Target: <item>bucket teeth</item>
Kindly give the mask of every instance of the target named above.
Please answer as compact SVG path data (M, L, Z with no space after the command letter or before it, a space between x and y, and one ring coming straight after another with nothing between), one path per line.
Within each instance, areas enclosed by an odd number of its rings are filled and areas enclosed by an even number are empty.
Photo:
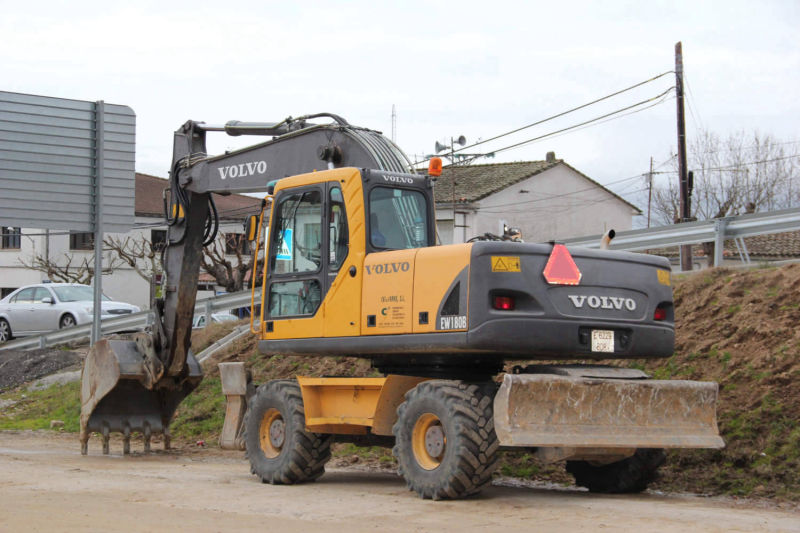
M202 371L190 352L187 362L187 367L180 377L169 377L154 373L148 363L153 361L154 353L149 347L145 353L140 352L146 338L140 337L139 342L99 340L92 348L85 361L81 381L81 453L87 455L89 437L93 432L100 433L103 443L103 453L108 455L110 434L114 432L122 433L123 455L130 454L130 440L133 433L138 432L142 435L145 453L151 452L151 443L153 435L163 435L165 450L170 448L169 424L178 405L202 380ZM151 380L159 375L157 383Z

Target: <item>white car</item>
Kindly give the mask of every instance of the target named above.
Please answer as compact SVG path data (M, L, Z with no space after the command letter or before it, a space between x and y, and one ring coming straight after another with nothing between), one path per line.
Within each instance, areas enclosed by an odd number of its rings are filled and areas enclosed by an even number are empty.
M93 318L93 288L88 285L60 283L47 283L22 287L0 300L0 342L4 342L14 337L39 334L58 329L91 323ZM103 294L101 305L101 320L118 317L122 315L139 312L140 308L134 305L113 301Z
M239 318L233 315L226 313L211 313L211 322L217 322L238 321ZM207 325L206 316L205 314L201 314L193 316L193 329L199 329L203 328Z

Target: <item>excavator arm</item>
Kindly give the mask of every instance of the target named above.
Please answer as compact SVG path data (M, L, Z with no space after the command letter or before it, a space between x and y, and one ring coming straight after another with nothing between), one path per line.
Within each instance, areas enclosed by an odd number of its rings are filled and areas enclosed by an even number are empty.
M102 339L93 346L85 361L82 378L81 439L82 453L87 454L89 435L93 432L102 433L104 453L108 453L109 433L115 431L123 433L124 453L129 453L131 432L140 431L145 437L145 449L149 450L151 434L163 433L165 446L169 448L169 423L178 405L202 380L202 371L190 351L192 324L203 247L212 243L216 237L219 217L211 193L225 194L266 191L270 182L290 176L319 170L343 167L357 167L405 173L411 170L410 160L395 144L375 131L353 126L337 115L322 113L270 123L246 123L233 121L219 127L189 120L174 133L169 199L165 202L168 237L163 259L164 276L163 297L152 302L156 320L151 332L137 334L132 341ZM210 158L207 153L206 136L207 132L224 132L232 136L245 135L272 136L268 141ZM326 117L333 120L329 124L311 124L308 120Z

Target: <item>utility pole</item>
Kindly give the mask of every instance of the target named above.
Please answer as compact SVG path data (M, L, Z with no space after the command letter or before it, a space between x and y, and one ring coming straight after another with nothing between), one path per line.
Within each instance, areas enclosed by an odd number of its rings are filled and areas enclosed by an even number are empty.
M648 196L647 219L647 228L651 227L650 226L651 216L651 205L652 193L653 171L653 158L651 155L650 162L650 170L648 176Z
M678 223L687 222L690 216L688 196L688 183L685 128L684 105L683 70L682 43L678 41L675 45L675 62L677 110L678 151L679 171L680 199ZM680 247L681 271L692 271L692 245L683 245Z

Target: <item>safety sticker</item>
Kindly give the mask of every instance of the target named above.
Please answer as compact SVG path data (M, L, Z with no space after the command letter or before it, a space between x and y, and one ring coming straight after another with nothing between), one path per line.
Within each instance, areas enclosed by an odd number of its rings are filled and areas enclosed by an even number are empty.
M292 252L293 236L293 229L288 228L284 230L283 229L281 242L280 249L276 255L276 260L292 260L293 256Z
M520 256L491 256L492 272L521 272Z
M663 285L669 286L671 285L670 276L670 271L658 269L657 272L657 276L659 283Z

